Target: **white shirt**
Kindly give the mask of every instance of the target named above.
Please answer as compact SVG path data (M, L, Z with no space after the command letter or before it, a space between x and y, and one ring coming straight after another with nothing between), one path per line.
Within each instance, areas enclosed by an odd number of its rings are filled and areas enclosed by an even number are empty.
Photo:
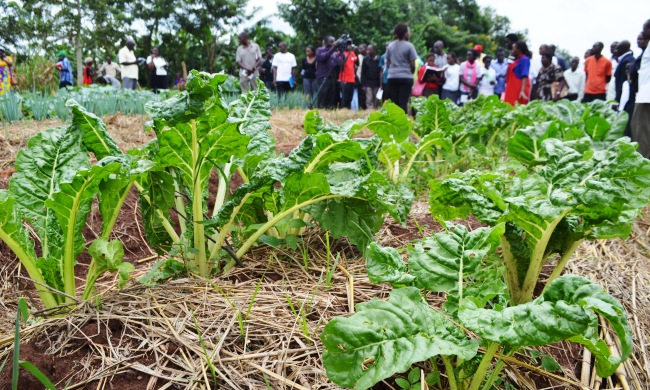
M638 84L638 92L636 98L636 103L650 103L650 49L646 49L642 57L641 62L639 73Z
M575 72L570 68L566 70L563 74L569 88L568 93L571 94L578 94L577 102L581 102L584 96L586 77L586 75L579 65Z
M275 81L280 82L288 82L292 76L291 72L293 68L297 66L296 60L294 55L288 52L284 53L279 52L273 57L272 67L277 67L277 72Z
M121 74L123 78L129 78L133 79L138 80L139 69L137 64L132 65L121 65ZM119 50L118 55L118 62L121 64L124 62L135 62L136 58L134 52L129 50L126 46Z
M362 68L361 64L363 63L363 59L366 57L360 54L357 57L359 66L357 67L356 74L358 80L361 80L361 74Z
M460 84L460 66L457 64L447 66L445 72L445 76L446 80L442 88L449 91L458 91Z
M492 68L487 69L483 67L483 77L479 84L478 90L480 95L489 96L494 95L494 89L495 85L492 85L491 82L496 82L496 70Z
M167 63L162 57L158 56L158 57L153 58L153 62L157 76L166 76L167 74L167 70L163 67L168 64ZM146 61L147 65L151 64L152 62L152 57L151 55L147 57Z

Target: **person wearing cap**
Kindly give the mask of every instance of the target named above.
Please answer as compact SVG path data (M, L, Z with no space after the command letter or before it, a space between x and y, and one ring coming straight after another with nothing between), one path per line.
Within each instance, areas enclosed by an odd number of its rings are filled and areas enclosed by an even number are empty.
M125 46L118 51L118 61L121 66L122 84L122 88L135 90L137 86L139 73L138 62L134 53L135 41L128 39Z
M483 61L486 55L487 54L483 53L483 49L482 45L478 44L476 45L475 45L473 49L476 53L476 61L482 66L484 66L484 62Z
M85 66L84 65L83 76L83 85L91 85L93 82L93 78L95 73L93 68L92 65L94 61L91 57L87 57L84 62Z
M65 51L61 51L57 54L58 60L55 66L58 71L60 75L60 79L59 88L63 88L73 85L73 78L72 67L70 62L67 58L67 54Z

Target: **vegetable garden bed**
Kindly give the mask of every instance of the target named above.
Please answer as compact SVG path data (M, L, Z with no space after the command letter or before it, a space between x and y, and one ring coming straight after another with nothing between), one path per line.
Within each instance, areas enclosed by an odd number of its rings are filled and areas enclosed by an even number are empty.
M498 388L530 388L595 386L604 373L601 388L644 388L648 382L647 342L650 328L647 212L633 222L634 215L647 201L647 164L617 138L626 122L595 103L586 107L564 102L552 105L539 104L513 110L495 99L479 100L460 110L434 98L413 102L420 114L414 123L390 105L364 119L341 124L342 113L328 113L332 126L316 113L306 114L304 125L296 119L268 119L263 93L231 103L227 122L209 90L217 91L219 77L193 73L194 83L175 101L149 106L161 147L128 152L141 157L136 176L159 170L143 163L149 160L171 173L174 202L152 202L151 178L135 180L133 188L124 187L124 201L110 234L106 234L106 184L121 174L114 161L124 152L153 138L138 131L112 144L109 134L120 116L110 119L108 134L97 119L72 103L73 126L64 131L83 131L80 146L93 152L90 171L78 170L74 180L92 182L92 173L110 169L110 175L98 177L99 198L89 202L81 234L86 252L71 248L64 259L75 258L74 276L79 289L103 256L119 274L100 275L86 302L77 301L82 291L66 285L64 298L36 291L24 267L19 266L8 247L1 245L3 329L11 329L18 309L14 303L19 295L28 297L33 315L58 314L22 325L21 358L35 365L61 388L109 388L122 385L131 388L337 388L336 383L363 388L425 388L472 388L484 378ZM433 344L404 360L385 363L386 354L372 352L365 339L380 321L387 330L398 323L383 322L396 301L400 310L418 310L400 343L428 335L434 322L450 330L457 344L446 344L441 361L432 351L442 347ZM540 329L538 334L522 338L493 332L480 323L482 316L507 317L525 309L535 314L535 305L597 311L606 321L584 311L590 323L557 332ZM550 219L557 211L561 229L572 233L561 243L546 248L540 261L531 253L530 286L500 282L512 247L519 251L514 260L522 262L525 244L535 248L556 238L551 232L536 236L524 212ZM598 211L585 208L594 197L582 199L580 189L585 182L602 200L616 193L597 190L611 177L627 199ZM231 142L218 147L233 156L212 155L200 145L185 154L178 139L191 143L203 131L227 134ZM30 162L21 156L14 165L10 151L2 168L12 182L0 201L10 205ZM474 246L459 258L461 272L437 269L444 256L456 257L447 240L454 237ZM160 222L175 244L162 258L156 239L152 241L152 221ZM275 150L286 154L274 157L255 140L268 130L276 137ZM0 363L12 354L13 332L0 335ZM590 279L558 275L554 252L571 257L564 270ZM60 219L65 199L56 189L50 196L61 204L47 203ZM131 281L118 293L128 267L132 278L156 283L149 287ZM11 357L0 378L0 389L10 388ZM37 388L40 382L21 370L21 387ZM236 149L247 140L233 132L241 122L242 135L251 138L247 155ZM535 208L550 193L552 208L538 215ZM533 204L517 195L533 181ZM581 284L585 301L573 301L571 285ZM42 144L32 141L23 153L37 157ZM6 213L0 231L17 238ZM563 340L570 338L588 346L593 355ZM72 195L76 184L61 181L64 194ZM574 164L560 177L559 160ZM542 181L552 176L552 189L540 191ZM628 358L617 368L616 350ZM563 285L567 297L557 300L558 285ZM429 187L436 188L428 205L424 200ZM58 133L50 130L37 139L45 141ZM417 327L422 318L432 318L426 329ZM389 349L390 335L375 344ZM217 167L208 176L199 163ZM589 302L585 309L571 308L573 302ZM582 333L594 326L598 333L579 338ZM31 237L41 229L37 223L26 233ZM497 194L482 184L494 180ZM49 243L36 240L35 253ZM219 234L221 227L232 227L228 236ZM557 279L542 293L548 277ZM29 251L20 254L24 266L30 255ZM581 182L573 176L591 171ZM479 371L476 381L463 375ZM233 209L239 216L224 223ZM336 329L345 323L351 325L344 333ZM501 235L503 247L493 253ZM529 315L512 323L527 323ZM11 144L14 151L25 137ZM360 318L365 326L352 326ZM186 111L174 109L188 103ZM243 267L231 267L243 259Z

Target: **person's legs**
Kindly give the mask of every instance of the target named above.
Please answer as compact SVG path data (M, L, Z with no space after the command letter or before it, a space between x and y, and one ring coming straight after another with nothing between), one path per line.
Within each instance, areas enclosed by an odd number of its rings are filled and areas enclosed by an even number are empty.
M637 150L643 157L650 158L650 103L637 103L635 106L631 125L632 139L640 144Z
M375 104L376 94L376 89L375 89L371 87L363 87L365 98L365 104L367 109L372 109L376 108Z
M578 94L568 94L566 97L567 100L572 101L576 101L578 97Z
M408 113L408 105L411 94L413 83L413 79L396 79L394 84L396 85L394 92L395 96L393 98L395 103L406 112Z
M60 90L62 88L68 87L66 86L70 86L73 85L69 82L65 81L61 81L59 85Z
M354 92L355 87L355 83L342 83L342 97L341 108L345 108L350 109Z
M318 78L317 81L317 90L316 95L317 107L323 109L328 107L329 96L328 83L328 78Z
M250 90L250 85L248 77L244 77L240 76L240 87L242 92L246 92Z
M364 110L367 109L365 88L361 87L360 84L355 86L355 87L357 91L359 104L359 108Z
M122 88L127 89L135 90L137 85L137 80L132 78L125 77L122 81Z
M284 98L284 96L290 89L290 83L287 81L285 81L280 82L276 82L276 87L278 95L280 99Z

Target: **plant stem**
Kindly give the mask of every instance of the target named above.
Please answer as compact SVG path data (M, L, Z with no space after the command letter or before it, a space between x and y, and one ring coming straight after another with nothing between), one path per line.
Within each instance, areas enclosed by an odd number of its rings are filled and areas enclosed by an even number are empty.
M213 219L224 204L227 191L228 187L228 183L230 178L229 173L231 169L233 163L233 159L231 156L230 162L226 163L220 175L219 173L219 179L218 184L217 193L214 206L212 215Z
M585 239L581 239L571 244L562 255L553 271L549 277L546 283L545 288L551 283L558 277L560 276L566 265L571 257L580 245Z
M445 366L445 368L449 382L449 389L452 390L458 390L458 387L454 370L451 360L448 356L442 355L441 356L441 357Z
M57 306L57 301L55 296L46 288L47 284L36 264L35 259L26 252L22 246L3 230L0 224L0 240L6 243L11 250L18 258L27 271L29 276L35 282L34 284L44 304L45 308L51 308Z
M501 238L501 244L504 261L506 268L505 279L508 286L510 301L514 304L519 301L521 293L521 288L517 272L517 265L513 255L509 241L503 235Z
M234 208L230 218L228 222L220 228L219 233L208 258L213 259L216 257L217 253L223 246L230 230L230 227L239 211L244 205L251 194L246 194L238 206Z
M169 236L171 237L174 244L180 244L180 238L169 221L164 215L160 209L156 208L155 212L166 231ZM150 197L144 193L144 189L137 181L133 184L139 192L141 196L145 199L145 201L151 205L151 207L155 207L152 202Z
M318 202L325 200L343 197L343 195L326 195L318 198L311 199L296 205L276 215L261 227L250 237L245 241L237 252L236 257L241 259L263 234L278 223L287 216L292 214L294 211Z
M545 226L542 235L535 246L531 254L531 257L525 279L521 287L521 295L516 303L517 304L526 303L532 301L534 289L538 281L541 270L546 259L544 255L549 241L553 232L560 221L564 218L568 211L565 211L550 223Z
M501 359L499 359L493 370L490 375L487 381L483 387L482 390L490 390L490 389L498 377L505 364L505 362Z
M478 390L486 375L488 369L495 354L498 350L500 348L500 344L496 343L490 343L482 359L476 372L475 373L468 390Z
M194 183L192 196L194 248L198 251L198 255L193 257L194 263L198 268L198 274L204 277L208 277L210 273L207 260L205 236L205 227L203 224L203 196L201 172L200 151L200 147L197 134L196 121L192 119L191 126L192 130L193 180Z

